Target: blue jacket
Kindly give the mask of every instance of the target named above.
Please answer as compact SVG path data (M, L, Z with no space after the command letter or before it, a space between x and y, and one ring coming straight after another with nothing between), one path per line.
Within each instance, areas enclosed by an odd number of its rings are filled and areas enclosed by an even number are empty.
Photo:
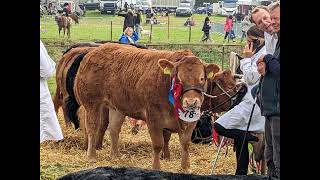
M122 35L119 40L121 43L128 43L129 45L130 42L127 35L123 34ZM139 38L138 33L137 32L133 32L133 33L132 37L131 37L134 42L135 45L136 43L136 42Z
M259 98L260 102L259 103L261 110L262 115L265 116L272 116L276 115L279 116L280 114L280 35L277 37L279 37L274 54L273 55L269 54L264 57L264 61L266 64L266 73L262 80L262 81L259 88L260 89ZM254 91L255 87L254 89L251 89Z

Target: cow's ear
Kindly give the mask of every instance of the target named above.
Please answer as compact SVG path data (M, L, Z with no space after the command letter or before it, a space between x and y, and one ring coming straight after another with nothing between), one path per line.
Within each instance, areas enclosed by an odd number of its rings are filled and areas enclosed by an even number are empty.
M208 80L210 78L213 78L216 73L220 71L220 69L218 65L214 64L209 64L207 65L206 65L205 69Z
M164 74L166 74L171 75L173 71L174 67L174 65L169 61L165 59L159 59L158 62L158 66L163 70Z
M232 74L231 70L229 69L226 70L222 73L226 76L228 76Z

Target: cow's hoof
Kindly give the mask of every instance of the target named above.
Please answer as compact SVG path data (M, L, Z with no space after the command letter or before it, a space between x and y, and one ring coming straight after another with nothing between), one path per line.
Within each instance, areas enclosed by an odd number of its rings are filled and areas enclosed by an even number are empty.
M120 155L119 153L111 153L110 157L112 158L110 159L117 159L121 156Z
M186 173L191 174L192 172L190 168L184 169L185 168L181 169L182 174L183 173Z
M161 156L161 160L168 160L169 162L170 158L170 155L168 155L164 153L162 153Z
M88 144L84 145L81 146L82 150L87 150L88 146L86 145Z
M101 150L103 146L102 144L97 144L96 147L97 150Z
M88 160L89 163L93 163L97 162L97 158L95 157L89 157Z

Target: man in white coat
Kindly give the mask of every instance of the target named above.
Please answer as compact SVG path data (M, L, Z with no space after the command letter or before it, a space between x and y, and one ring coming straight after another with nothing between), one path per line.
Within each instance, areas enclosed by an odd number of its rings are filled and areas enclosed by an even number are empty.
M54 141L62 140L63 138L62 132L56 115L55 112L54 107L47 83L47 79L55 74L55 63L50 57L48 54L46 49L41 40L40 41L40 143L47 140L56 140Z
M259 83L260 75L257 70L256 62L261 56L266 54L266 50L264 40L264 32L260 30L257 26L251 26L247 32L247 40L248 42L244 50L244 58L240 62L240 68L243 73L243 79L247 87L247 91L240 103L224 114L215 122L214 127L217 133L223 136L234 139L236 154L237 164L236 175L246 175L248 171L249 160L248 141L258 141L258 138L248 133L240 158L240 153L243 141L248 124L251 111L255 102L251 94L251 88ZM256 105L253 113L251 122L249 128L249 132L264 133L265 117L261 115L260 108Z

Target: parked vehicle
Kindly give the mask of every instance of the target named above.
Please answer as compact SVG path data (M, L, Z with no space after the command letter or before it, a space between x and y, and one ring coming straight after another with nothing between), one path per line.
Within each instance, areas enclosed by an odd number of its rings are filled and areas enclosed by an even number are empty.
M195 13L200 14L206 14L206 10L207 12L206 7L198 7L195 12Z
M184 16L188 17L192 16L192 11L190 7L178 7L176 10L176 16Z
M114 15L118 13L119 9L118 8L117 1L102 1L100 5L100 10L101 14L110 14Z
M90 2L92 1L86 1L88 2L84 3L85 9L88 10L100 10L100 1Z

